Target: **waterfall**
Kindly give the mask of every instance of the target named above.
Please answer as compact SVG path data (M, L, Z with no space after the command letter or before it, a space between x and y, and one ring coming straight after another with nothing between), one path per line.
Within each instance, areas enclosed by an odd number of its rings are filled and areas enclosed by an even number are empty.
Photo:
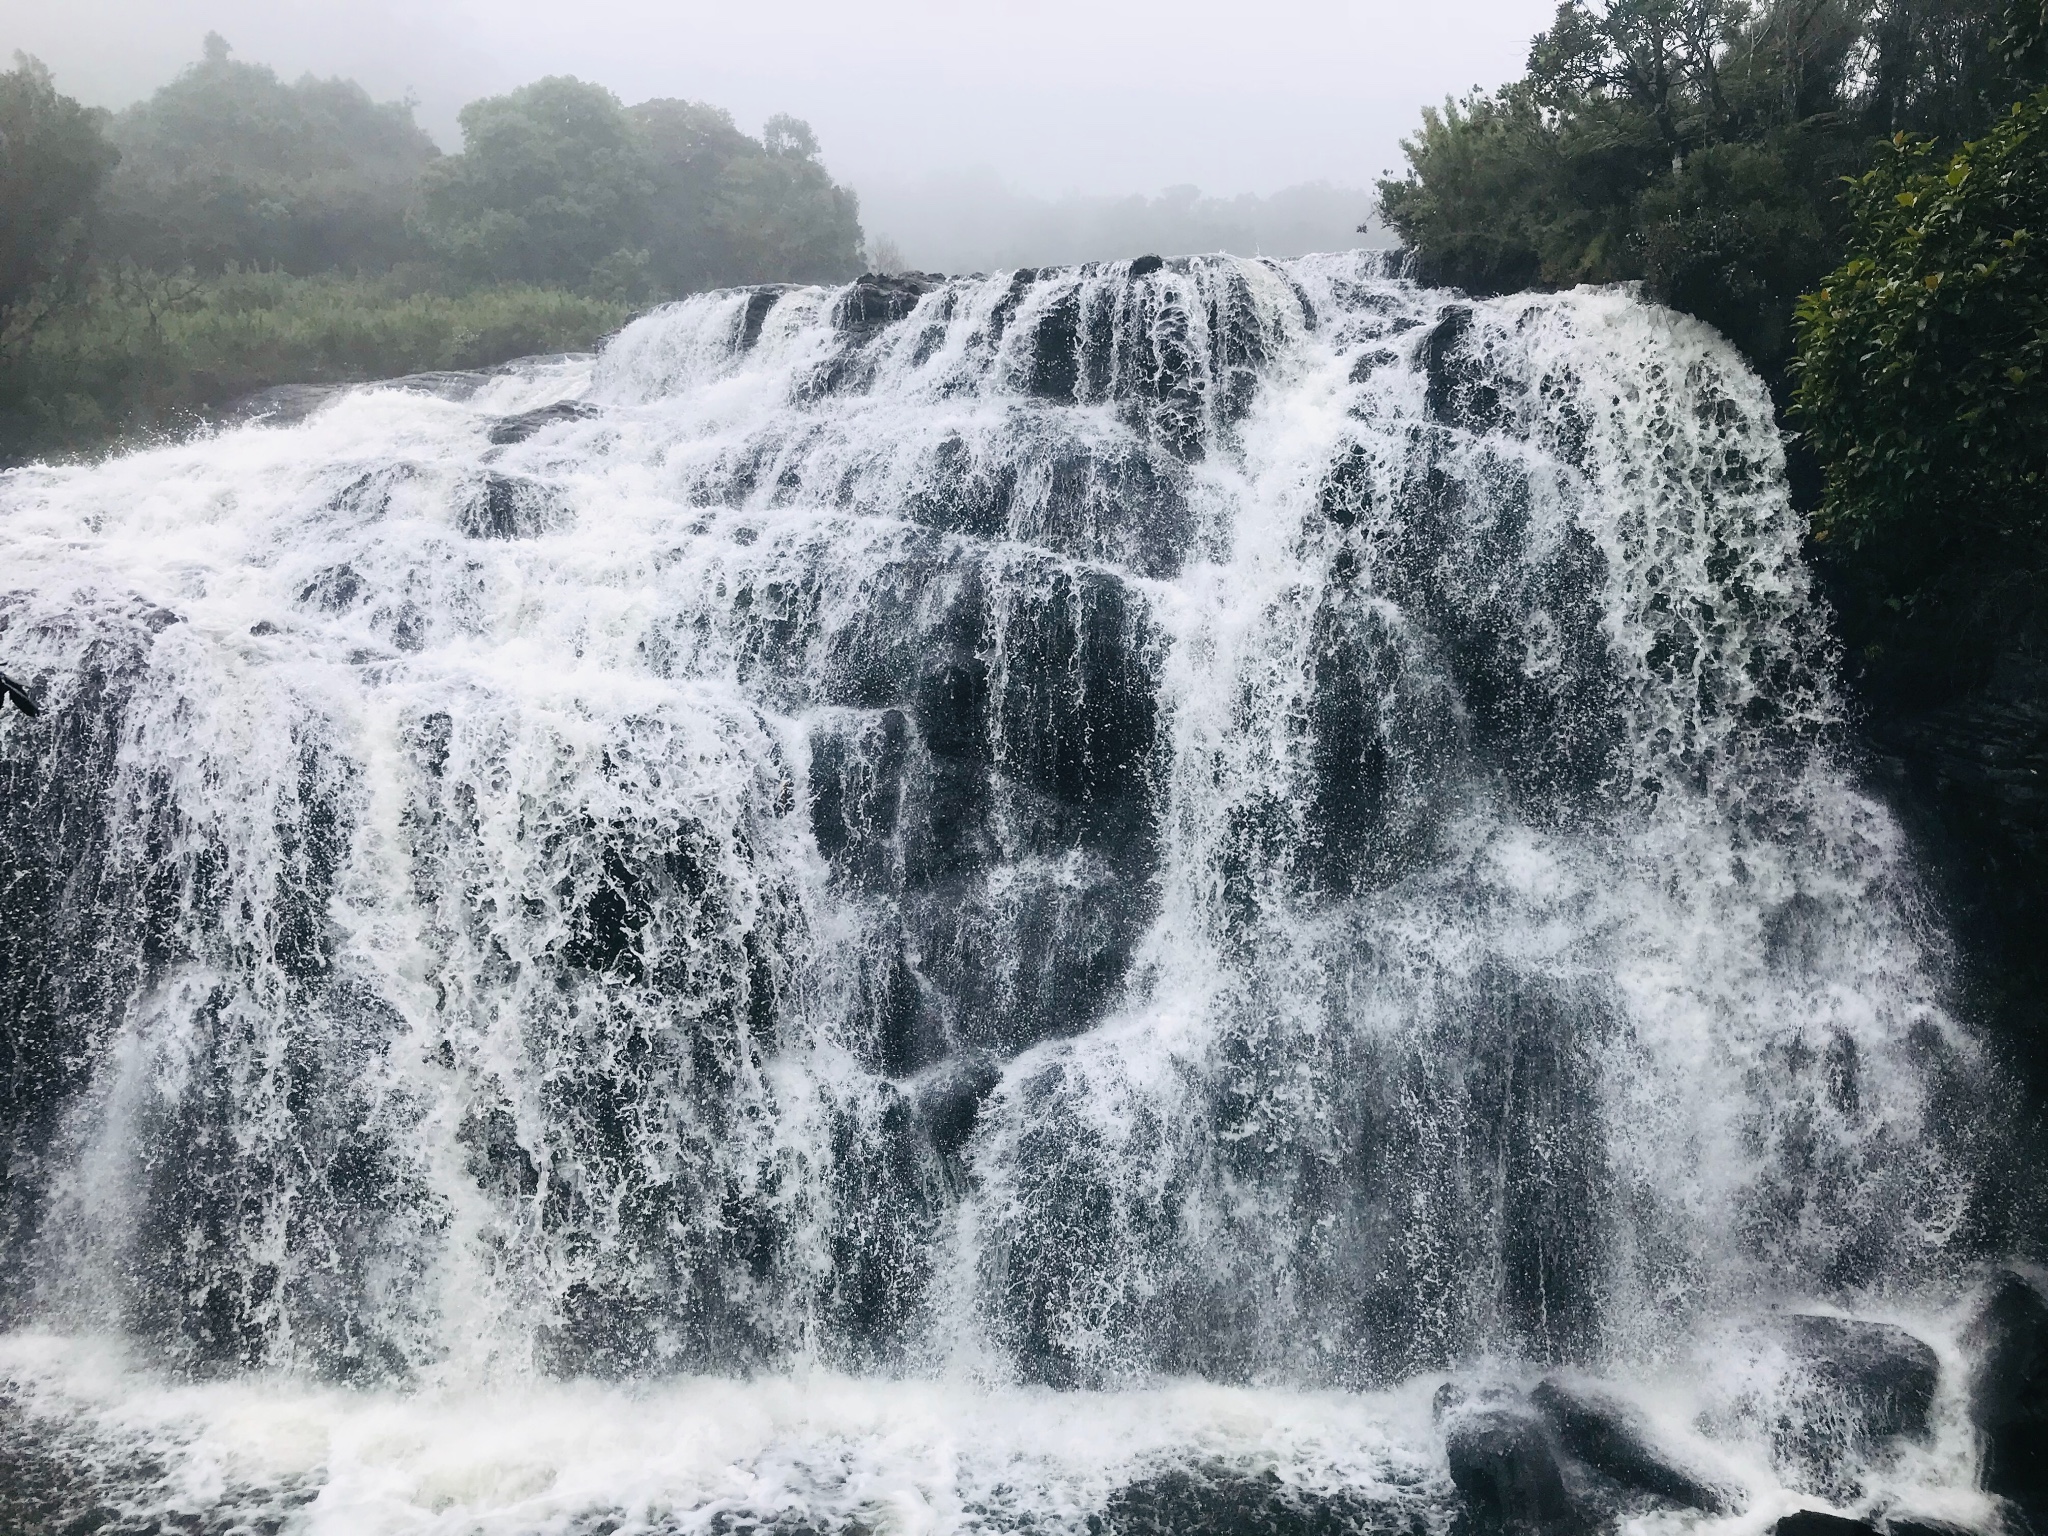
M1221 257L705 294L638 318L599 353L361 388L92 466L27 468L0 478L0 662L40 692L41 719L0 711L0 990L11 1026L0 1089L6 1371L57 1463L73 1437L152 1447L118 1507L266 1509L309 1530L442 1530L393 1511L451 1511L449 1531L800 1528L1064 1530L1175 1516L1175 1458L1278 1466L1373 1513L1441 1493L1428 1393L1447 1373L1589 1370L1669 1392L1729 1354L1729 1322L1787 1301L1908 1316L1952 1350L1936 1297L1968 1261L1983 1168L1953 1106L1997 1102L1997 1072L1949 1009L1948 949L1897 822L1859 780L1766 390L1715 332L1617 289L1468 301L1357 253L1281 263ZM1938 1437L1897 1479L1974 1498L1953 1388ZM495 1421L503 1478L420 1470L482 1413ZM1673 1421L1760 1413L1730 1364ZM1798 1481L1755 1449L1757 1487Z

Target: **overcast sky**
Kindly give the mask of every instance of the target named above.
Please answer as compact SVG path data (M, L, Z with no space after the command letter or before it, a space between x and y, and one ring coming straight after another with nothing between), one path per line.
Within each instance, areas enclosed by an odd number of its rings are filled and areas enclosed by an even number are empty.
M833 173L856 187L911 183L974 167L1032 194L1145 192L1191 183L1212 194L1265 193L1313 179L1361 187L1391 167L1424 102L1519 74L1530 37L1547 22L1553 0L1269 0L1225 5L1214 0L404 0L0 0L0 57L21 48L48 63L65 91L95 104L125 106L196 58L205 32L220 31L240 56L294 76L306 71L354 76L379 96L414 95L424 124L450 148L459 146L454 114L462 102L554 72L605 83L627 101L676 95L725 105L750 132L771 112L789 111L812 122Z

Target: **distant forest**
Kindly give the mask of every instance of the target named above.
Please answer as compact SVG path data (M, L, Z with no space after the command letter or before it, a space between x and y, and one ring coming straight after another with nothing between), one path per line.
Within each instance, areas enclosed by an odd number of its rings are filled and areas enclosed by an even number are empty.
M115 114L85 108L61 93L45 68L23 56L0 79L0 465L175 424L273 382L323 382L494 363L516 354L586 347L649 303L735 282L845 280L861 272L865 256L855 194L830 179L806 123L777 115L753 138L716 106L660 99L628 107L601 86L555 76L463 108L461 152L443 155L404 102L377 102L351 80L283 80L211 35L200 60L149 98Z

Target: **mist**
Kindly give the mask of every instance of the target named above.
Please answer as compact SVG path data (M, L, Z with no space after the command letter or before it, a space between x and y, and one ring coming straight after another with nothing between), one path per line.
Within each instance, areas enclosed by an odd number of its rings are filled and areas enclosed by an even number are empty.
M0 0L0 57L21 49L44 60L68 94L116 110L148 94L197 57L204 34L219 31L242 59L269 64L288 80L306 72L355 78L379 98L413 97L421 124L448 150L460 147L456 115L463 103L551 74L571 74L606 85L626 101L675 96L723 106L750 133L777 111L804 117L818 133L831 173L888 215L873 222L940 265L985 264L983 233L1014 219L993 212L990 182L1026 199L1155 197L1187 184L1223 200L1319 183L1362 189L1395 164L1424 104L1519 73L1529 38L1548 20L1549 0L1449 0L1429 6L1285 0L1258 9L1140 0L1108 7L1056 0L959 6L912 0L848 7L817 0L773 0L747 7L603 0L567 7L526 0L275 4L261 0ZM958 229L908 208L923 187L981 187L963 201ZM1062 229L1090 218L1071 206L1058 214Z
M921 181L870 184L861 195L869 251L879 266L953 273L1112 260L1135 253L1182 254L1209 252L1283 257L1387 242L1382 234L1364 229L1374 202L1371 190L1316 181L1267 195L1209 196L1193 185L1172 186L1156 197L1071 194L1048 198L1021 191L988 168L929 177Z

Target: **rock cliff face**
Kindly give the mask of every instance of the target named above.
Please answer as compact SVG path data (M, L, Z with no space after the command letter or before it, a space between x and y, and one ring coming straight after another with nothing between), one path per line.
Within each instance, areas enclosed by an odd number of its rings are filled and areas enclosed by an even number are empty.
M1864 732L1887 793L1921 842L1931 871L1954 917L1965 994L2026 1082L2038 1114L2048 1106L2048 645L2034 625L1989 635L1993 659L1937 688L1906 688L1881 673L1861 679Z

